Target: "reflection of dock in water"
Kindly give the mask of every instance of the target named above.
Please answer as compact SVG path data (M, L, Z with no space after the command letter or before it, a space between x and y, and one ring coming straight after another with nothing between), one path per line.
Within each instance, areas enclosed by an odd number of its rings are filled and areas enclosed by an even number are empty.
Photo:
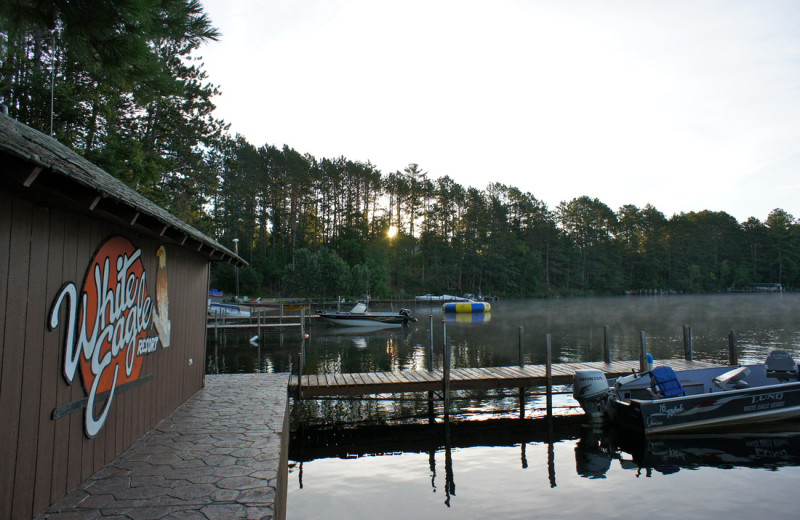
M586 420L583 415L553 416L551 432L548 427L548 422L545 418L531 419L505 418L476 421L444 422L418 424L366 425L350 428L323 426L299 429L291 434L289 454L290 459L299 462L331 457L350 458L371 455L388 455L400 452L409 453L423 453L446 448L446 428L449 424L450 448L466 448L480 446L513 446L527 443L556 442L580 437L580 424Z

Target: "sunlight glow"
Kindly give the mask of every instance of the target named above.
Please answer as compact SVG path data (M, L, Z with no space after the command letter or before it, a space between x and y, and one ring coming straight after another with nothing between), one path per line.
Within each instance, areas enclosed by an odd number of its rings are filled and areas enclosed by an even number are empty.
M397 226L391 225L388 230L387 233L388 238L392 238L396 236L398 232Z

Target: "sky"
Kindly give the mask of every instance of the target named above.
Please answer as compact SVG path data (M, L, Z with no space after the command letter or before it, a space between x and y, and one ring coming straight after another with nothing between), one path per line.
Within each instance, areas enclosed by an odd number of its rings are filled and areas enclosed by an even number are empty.
M666 215L701 210L725 211L741 222L752 216L763 221L775 207L800 217L800 1L638 0L399 0L200 0L222 38L199 49L210 81L221 88L215 114L254 145L287 145L303 154L371 163L385 175L417 163L430 179L447 176L465 187L484 188L494 181L521 189L555 209L559 203L586 195L600 200L614 210L625 204L652 205Z

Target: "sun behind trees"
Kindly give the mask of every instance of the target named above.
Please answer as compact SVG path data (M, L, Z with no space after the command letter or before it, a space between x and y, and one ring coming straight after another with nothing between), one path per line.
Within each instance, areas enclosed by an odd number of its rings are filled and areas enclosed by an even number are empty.
M626 205L615 211L596 198L580 196L551 209L532 194L498 182L481 189L461 186L450 177L435 177L413 162L404 170L384 174L373 164L341 158L317 158L285 146L252 146L243 135L229 136L226 124L212 115L218 88L208 82L197 50L203 42L220 37L196 0L129 0L102 2L91 0L79 3L59 1L49 3L7 2L0 4L0 94L12 117L53 136L183 219L231 247L238 237L240 255L251 264L240 272L241 293L311 297L411 296L426 293L478 293L507 296L563 294L604 294L651 289L697 292L727 290L762 281L796 288L800 280L800 223L785 210L775 209L763 222L754 217L741 224L725 212L698 211L667 217L654 207ZM233 290L235 277L231 266L214 265L214 287ZM502 180L502 170L490 174Z

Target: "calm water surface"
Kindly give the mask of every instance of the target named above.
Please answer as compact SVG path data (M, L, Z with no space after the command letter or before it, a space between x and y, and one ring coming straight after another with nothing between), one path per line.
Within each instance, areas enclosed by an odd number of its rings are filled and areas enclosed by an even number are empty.
M617 518L622 514L656 518L753 518L797 518L795 489L800 473L800 424L783 424L774 431L738 432L651 441L582 427L580 413L569 395L555 396L559 417L552 424L542 417L543 398L530 391L524 400L524 419L519 419L519 397L515 390L489 392L464 392L454 397L451 422L443 424L441 402L433 406L434 422L430 424L428 403L420 396L406 395L401 399L305 401L293 404L288 513L290 519L337 518L531 518ZM229 335L208 343L207 372L297 372L297 353L305 351L305 373L355 372L428 368L432 334L434 368L441 368L443 335L453 344L453 367L501 366L518 364L521 326L525 363L544 363L545 335L550 333L555 362L602 360L604 326L608 325L613 359L637 359L640 346L640 330L645 332L648 350L658 359L683 357L682 325L692 326L695 359L724 362L728 359L728 331L736 330L740 362L761 362L769 351L780 347L800 361L800 294L725 294L702 296L655 296L501 301L494 304L490 315L444 316L438 305L410 306L420 322L409 328L369 331L314 324L309 329L309 338L302 344L298 334L265 334L252 346L247 335Z

